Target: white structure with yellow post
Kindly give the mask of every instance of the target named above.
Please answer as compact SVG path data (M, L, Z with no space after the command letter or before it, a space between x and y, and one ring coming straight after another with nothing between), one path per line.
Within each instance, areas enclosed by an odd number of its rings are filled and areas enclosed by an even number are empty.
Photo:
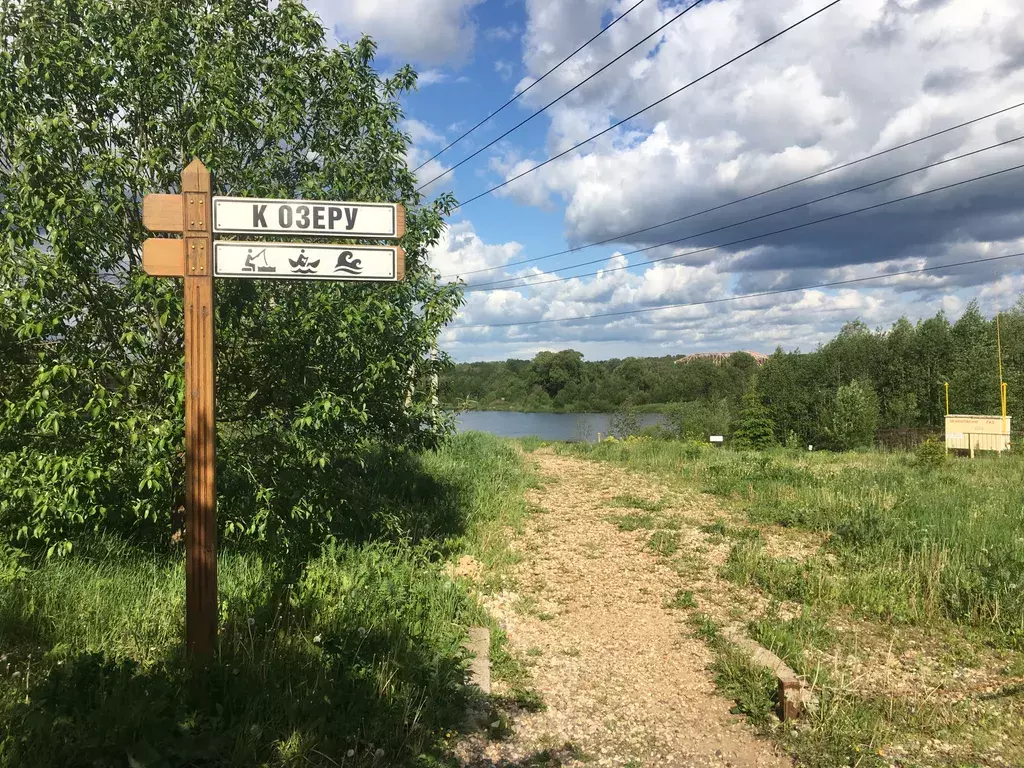
M972 459L976 451L992 451L1000 453L1011 450L1011 419L1007 414L1007 385L1003 377L1000 325L1000 315L998 303L998 282L996 283L997 299L995 318L998 372L1000 387L1000 396L1001 416L970 415L950 415L949 410L949 383L945 381L945 444L947 450L968 450Z
M947 415L945 419L945 441L947 450L968 450L973 459L975 451L989 451L1002 452L1010 449L1010 416L954 415Z

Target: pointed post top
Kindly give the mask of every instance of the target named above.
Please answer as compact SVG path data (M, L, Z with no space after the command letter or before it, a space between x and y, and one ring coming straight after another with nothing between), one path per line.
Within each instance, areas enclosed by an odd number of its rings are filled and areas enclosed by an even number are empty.
M194 157L182 173L182 192L209 192L211 188L210 172L198 157Z

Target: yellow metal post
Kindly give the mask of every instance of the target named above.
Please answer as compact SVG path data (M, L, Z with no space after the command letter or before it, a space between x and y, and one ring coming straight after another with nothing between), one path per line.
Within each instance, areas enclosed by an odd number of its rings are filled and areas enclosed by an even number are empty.
M944 381L945 393L945 413L947 417L950 413L949 408L949 383Z
M1006 436L1008 445L1010 439L1007 418L1007 386L1006 382L1001 382L1001 404L1002 426L1002 433ZM1000 456L1002 452L1000 449Z

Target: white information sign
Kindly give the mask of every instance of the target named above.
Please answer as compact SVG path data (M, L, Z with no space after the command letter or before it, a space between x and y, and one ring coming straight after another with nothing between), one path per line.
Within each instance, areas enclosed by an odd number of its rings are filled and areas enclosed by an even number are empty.
M715 436L710 436L710 442L717 443L723 443L724 441L724 437L719 435Z
M257 234L293 234L344 237L364 237L397 238L404 234L405 224L404 208L401 204L303 200L285 200L225 197L213 197L213 231L220 233Z
M397 281L403 278L405 253L400 247L306 244L296 243L221 242L214 242L214 274L219 277L358 281Z

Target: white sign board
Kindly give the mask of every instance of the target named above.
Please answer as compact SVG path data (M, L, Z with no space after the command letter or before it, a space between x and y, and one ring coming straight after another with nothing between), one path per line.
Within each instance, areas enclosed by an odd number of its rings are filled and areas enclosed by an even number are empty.
M398 281L404 277L404 251L397 247L334 245L291 243L227 242L214 242L214 274L219 277L362 281Z
M405 207L391 203L359 203L355 202L213 197L213 231L220 233L259 234L293 234L344 237L364 237L397 238L405 234Z
M719 435L720 436L716 436L712 435L714 436L710 436L710 442L717 443L723 443L724 441L724 437Z

